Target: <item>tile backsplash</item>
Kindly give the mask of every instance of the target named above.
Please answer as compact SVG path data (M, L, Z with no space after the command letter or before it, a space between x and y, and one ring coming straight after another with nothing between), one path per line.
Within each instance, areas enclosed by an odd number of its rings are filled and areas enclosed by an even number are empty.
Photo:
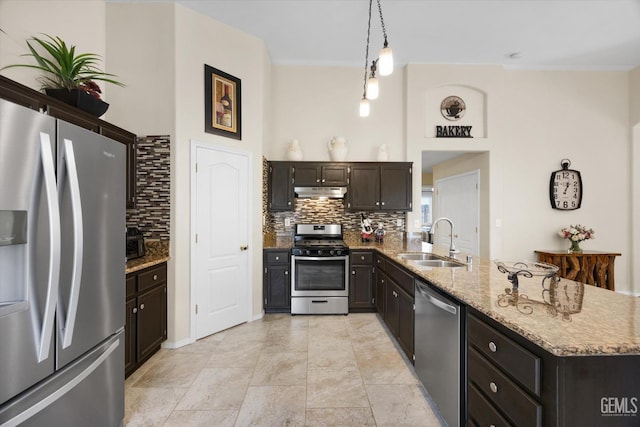
M155 240L169 240L170 232L170 140L168 136L149 136L138 138L137 153L137 185L136 208L127 210L126 217L127 227L138 227L145 238Z
M335 223L343 225L343 231L359 231L361 227L361 213L371 220L374 230L380 222L387 232L405 232L406 214L403 212L349 212L345 211L344 199L329 199L325 200L305 199L295 199L294 212L269 212L267 208L268 204L268 161L263 157L263 215L265 219L263 233L275 233L279 235L293 235L295 224L306 223ZM285 227L285 220L290 220L290 225ZM399 220L402 225L397 225Z

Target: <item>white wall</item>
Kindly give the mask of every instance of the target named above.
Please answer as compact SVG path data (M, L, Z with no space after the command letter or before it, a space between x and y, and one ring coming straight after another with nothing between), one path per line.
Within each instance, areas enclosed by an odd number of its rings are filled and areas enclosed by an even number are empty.
M80 9L78 1L70 0L65 1L57 0L35 0L31 1L17 0L0 0L0 27L6 34L0 33L0 68L12 64L35 64L32 58L19 56L29 52L26 40L34 36L42 38L44 33L54 37L59 36L70 46L75 45L78 52L84 53L88 52L97 54L105 58L102 68L108 72L109 68L105 57L105 5L104 0L84 0ZM40 72L21 67L1 71L3 75L36 90L40 90L40 83L36 80ZM103 98L108 101L108 89L103 83L99 83L104 93Z
M629 80L630 84L629 94L630 102L630 122L631 155L629 160L632 174L631 187L631 199L632 203L631 214L632 225L631 230L632 251L631 274L631 278L630 282L634 285L628 289L640 295L640 184L640 66L630 72Z
M629 197L631 169L628 129L628 81L626 72L584 72L510 71L497 67L457 66L416 66L409 66L407 84L407 153L416 153L422 149L488 150L490 162L490 229L492 258L534 259L536 249L566 249L569 245L555 235L559 229L570 224L580 223L596 229L596 240L582 243L584 249L619 252L624 255L616 260L616 289L630 291L629 270L632 265L630 231L631 222ZM488 138L484 139L462 140L438 140L424 137L425 122L424 94L431 88L453 83L475 87L487 93ZM571 158L572 167L581 171L585 188L582 209L565 213L550 208L548 193L550 172L560 168L561 158ZM496 220L501 220L502 227L496 227ZM417 213L410 214L409 225ZM414 193L420 183L415 180Z
M345 136L349 142L348 161L374 161L376 157L376 147L384 143L389 146L389 161L417 161L405 158L403 127L403 71L397 68L391 76L380 77L380 98L371 102L371 115L367 118L360 118L358 112L359 102L362 96L364 70L359 68L339 67L313 67L274 65L272 69L272 94L268 101L272 112L271 137L265 143L264 152L267 160L285 160L289 140L299 139L305 161L330 161L327 143L335 136Z

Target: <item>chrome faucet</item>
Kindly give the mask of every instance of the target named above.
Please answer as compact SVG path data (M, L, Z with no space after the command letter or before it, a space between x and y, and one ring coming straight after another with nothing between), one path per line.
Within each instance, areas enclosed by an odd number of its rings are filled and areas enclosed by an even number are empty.
M434 221L429 232L432 236L435 234L435 227L439 221L446 221L450 224L451 228L451 236L450 234L451 239L450 242L449 255L451 258L455 258L456 256L460 251L455 248L453 240L454 232L454 225L452 221L448 218L444 217L440 217Z

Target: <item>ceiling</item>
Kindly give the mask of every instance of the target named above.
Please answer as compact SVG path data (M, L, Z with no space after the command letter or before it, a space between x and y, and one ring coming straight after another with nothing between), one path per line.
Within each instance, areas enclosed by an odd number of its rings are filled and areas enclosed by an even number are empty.
M492 64L516 69L627 70L640 66L640 0L380 0L389 42L393 49L396 66L408 64ZM177 3L262 39L274 64L325 66L364 66L368 11L368 0L163 0ZM372 17L370 59L375 57L384 42L375 0ZM424 172L430 173L433 165L463 154L459 152L424 152L422 158ZM138 3L164 1L160 0L105 0L109 2Z
M499 64L507 67L539 69L630 69L640 65L640 0L381 0L384 19L396 64ZM364 66L368 4L368 0L171 0L264 40L273 64L284 64L342 66ZM382 45L382 33L375 0L371 28L371 55L376 55ZM106 0L113 2L150 2L159 0Z

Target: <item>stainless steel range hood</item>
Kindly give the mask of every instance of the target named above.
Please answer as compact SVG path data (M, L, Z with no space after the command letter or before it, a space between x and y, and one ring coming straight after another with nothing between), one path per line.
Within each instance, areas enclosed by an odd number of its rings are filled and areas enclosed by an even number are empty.
M295 197L300 198L311 198L315 199L324 198L339 198L339 199L343 198L347 191L347 187L294 187Z

